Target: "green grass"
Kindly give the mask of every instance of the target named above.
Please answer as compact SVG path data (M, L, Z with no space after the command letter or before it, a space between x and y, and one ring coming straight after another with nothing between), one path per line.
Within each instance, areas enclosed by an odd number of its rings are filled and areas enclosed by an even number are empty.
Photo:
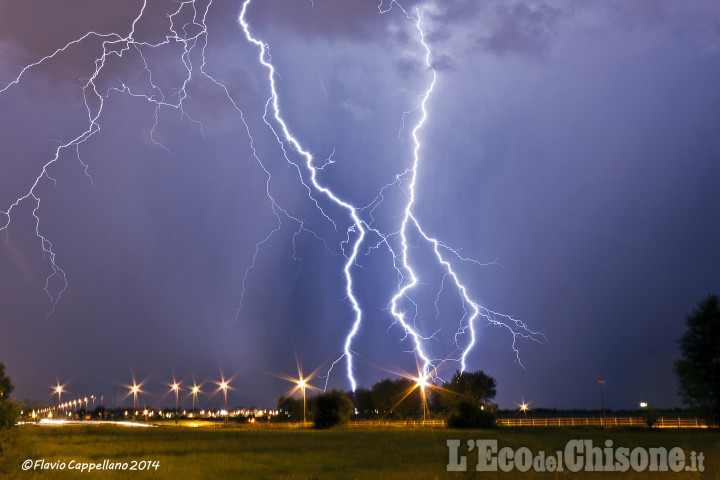
M133 428L118 426L23 426L17 428L12 446L0 459L0 478L159 478L342 479L353 479L512 478L530 479L571 478L654 478L652 472L603 474L594 472L519 473L479 473L474 471L477 455L463 448L460 453L467 455L468 472L447 472L448 454L447 439L461 439L465 448L467 439L497 439L500 447L528 447L534 452L562 450L569 439L592 439L595 446L603 446L605 439L611 439L616 447L681 447L687 451L694 450L705 454L705 472L664 472L659 475L664 479L720 478L720 432L697 430L545 429L500 429L473 431L438 429L344 429L330 430L263 428L192 428L167 426L155 428ZM158 470L127 472L114 471L89 474L66 471L22 471L21 464L27 459L43 459L48 462L101 462L106 459L114 462L159 461Z

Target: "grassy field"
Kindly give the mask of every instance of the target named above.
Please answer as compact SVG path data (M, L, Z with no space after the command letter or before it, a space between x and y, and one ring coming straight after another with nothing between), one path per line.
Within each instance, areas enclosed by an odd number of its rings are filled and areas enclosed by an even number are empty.
M134 428L119 426L21 426L16 429L13 445L0 457L0 478L203 478L294 479L372 479L495 478L548 479L552 478L687 479L720 479L720 432L695 430L559 429L517 429L507 428L474 431L392 428L363 429L351 428L323 431L310 429L226 428L194 428L167 426L155 428ZM499 447L528 447L535 453L542 450L550 452L564 449L566 442L572 439L592 439L595 446L603 446L606 439L612 440L615 447L681 447L687 451L704 452L706 472L619 472L611 473L583 472L519 472L477 473L474 469L478 454L467 450L466 439L497 439ZM88 474L75 471L22 470L21 464L28 459L50 462L109 462L158 461L159 468L147 471L108 471ZM447 472L448 454L447 439L459 439L463 442L459 453L467 456L468 472Z

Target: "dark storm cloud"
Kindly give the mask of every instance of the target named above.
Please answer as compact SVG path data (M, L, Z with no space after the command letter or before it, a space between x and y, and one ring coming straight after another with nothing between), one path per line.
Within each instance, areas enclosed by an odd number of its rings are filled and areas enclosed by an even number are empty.
M7 68L18 68L51 54L57 49L89 32L88 25L93 25L92 30L99 34L117 33L122 36L129 34L132 21L139 13L142 2L138 1L116 2L98 2L86 0L79 0L35 2L18 2L10 0L2 0L0 4L0 43L3 51L0 55L11 54ZM65 57L65 62L58 62L54 68L79 77L89 74L87 70L87 61L73 56ZM3 72L3 82L10 72ZM82 50L83 46L72 47ZM78 68L81 63L83 68Z
M531 56L544 54L554 38L559 23L563 16L563 12L559 9L544 3L522 3L518 4L504 4L497 6L489 11L490 20L486 24L489 28L487 33L483 33L477 41L479 45L492 52L499 54L511 53Z
M328 0L305 1L287 0L271 0L262 2L256 2L251 5L249 13L251 19L258 19L264 22L270 23L306 38L327 40L342 39L366 39L375 37L377 33L373 29L373 25L377 19L378 12L377 3L372 0L364 0L347 2ZM262 25L258 25L256 28L263 29Z
M569 15L569 9L560 9L551 3L541 2L478 2L457 0L448 2L434 2L429 4L428 13L432 21L432 28L429 34L430 39L437 42L451 38L455 34L461 32L464 37L460 39L461 44L468 41L468 33L473 32L476 44L485 50L499 55L510 54L525 56L542 56L549 47L555 36L562 20ZM462 24L464 29L454 29L448 26Z

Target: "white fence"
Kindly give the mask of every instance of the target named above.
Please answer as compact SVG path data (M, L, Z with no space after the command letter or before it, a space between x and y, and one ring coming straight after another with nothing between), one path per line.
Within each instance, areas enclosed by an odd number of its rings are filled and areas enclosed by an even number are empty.
M404 421L382 420L368 420L354 421L350 423L350 426L355 427L377 427L381 426L394 427L445 427L445 421L443 420L429 419L431 420L412 420Z
M608 418L594 417L583 418L575 417L545 418L519 418L502 418L497 421L498 425L503 426L526 426L571 427L596 426L621 427L647 426L646 420L642 417L606 417ZM667 418L659 417L654 425L655 427L666 428L707 428L705 422L701 421L697 418Z
M497 420L497 425L503 427L609 427L648 427L644 417L608 417L604 419L600 417L570 417L532 418L520 417L516 418L501 418ZM432 420L399 421L389 420L368 420L354 421L350 423L350 427L445 427L445 420L432 419ZM695 418L668 418L660 417L653 426L657 428L707 428L705 422Z

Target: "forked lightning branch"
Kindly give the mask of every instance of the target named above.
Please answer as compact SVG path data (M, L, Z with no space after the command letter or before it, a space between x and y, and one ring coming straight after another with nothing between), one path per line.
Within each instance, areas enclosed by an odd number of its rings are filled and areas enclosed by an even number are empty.
M206 55L210 30L207 19L214 1L187 0L175 2L176 10L167 13L166 30L158 33L164 40L153 43L136 38L136 26L151 12L146 0L123 33L92 30L19 69L16 77L0 89L0 96L12 95L30 72L44 68L51 61L64 59L78 45L100 46L100 54L93 60L94 70L80 85L87 115L86 125L61 141L50 158L42 159L41 167L32 181L14 201L0 208L0 231L7 237L11 234L10 225L26 204L31 209L34 232L50 270L43 286L51 302L49 315L53 314L72 278L72 265L66 265L43 227L44 204L41 192L44 185L57 183L49 171L70 155L80 161L90 182L87 163L81 152L101 129L109 106L105 104L110 94L125 95L147 103L155 112L154 126L149 135L154 147L166 153L170 149L154 136L162 111L174 110L202 131L203 125L193 117L188 90L198 78L210 82L237 113L237 121L246 133L252 158L263 171L267 201L277 222L257 244L239 287L237 317L242 319L245 290L254 270L264 268L258 261L259 255L273 237L281 234L281 224L288 222L295 225L294 233L308 232L325 242L319 232L293 212L294 205L284 204L274 195L271 163L286 162L296 174L295 178L324 221L336 229L340 226L343 239L335 248L344 258L340 273L344 282L345 300L351 308L351 316L334 320L343 323L345 335L337 340L337 349L329 355L335 359L327 373L326 384L342 363L350 388L357 388L355 339L369 318L357 293L358 273L366 256L383 254L388 260L386 267L397 280L393 288L383 293L387 309L387 326L398 326L403 333L398 352L413 354L419 361L419 378L438 377L438 366L454 363L461 371L467 368L468 356L476 345L481 324L499 327L509 336L509 343L519 363L518 339L540 341L542 335L531 330L520 320L484 307L477 300L471 284L462 278L459 265L482 266L479 262L463 255L423 226L422 215L416 211L417 201L423 194L417 181L418 173L434 159L424 155L422 138L432 116L428 102L437 87L438 74L433 67L433 52L425 31L423 5L405 6L396 0L379 2L377 16L391 16L413 35L422 61L419 70L426 79L426 88L417 93L418 102L397 120L404 125L406 114L413 111L414 123L409 126L412 142L411 159L388 159L398 165L395 172L368 205L355 205L341 189L321 179L320 171L335 162L318 162L283 115L282 100L276 87L279 72L270 55L271 46L254 32L250 9L255 0L245 0L239 7L238 26L245 34L246 45L237 45L238 49L255 48L258 65L267 74L262 80L269 92L259 126L251 128L247 114L240 107L244 102L213 74ZM454 290L457 304L450 315L450 341L444 349L453 353L448 357L439 357L430 353L428 343L438 341L437 335L447 324L421 328L416 321L420 309L418 285L431 283L421 275L427 265L433 265L440 278L433 279L440 287L437 297L446 290ZM177 55L184 70L180 83L170 88L155 83L152 69L147 59L150 52ZM136 88L131 82L119 81L103 90L101 80L110 68L122 67L124 62L144 65L145 88ZM374 217L379 206L387 200L392 189L403 202L392 207L401 214L394 230L384 231ZM267 128L278 142L280 154L256 150L253 128ZM410 238L423 242L429 255L419 256Z

